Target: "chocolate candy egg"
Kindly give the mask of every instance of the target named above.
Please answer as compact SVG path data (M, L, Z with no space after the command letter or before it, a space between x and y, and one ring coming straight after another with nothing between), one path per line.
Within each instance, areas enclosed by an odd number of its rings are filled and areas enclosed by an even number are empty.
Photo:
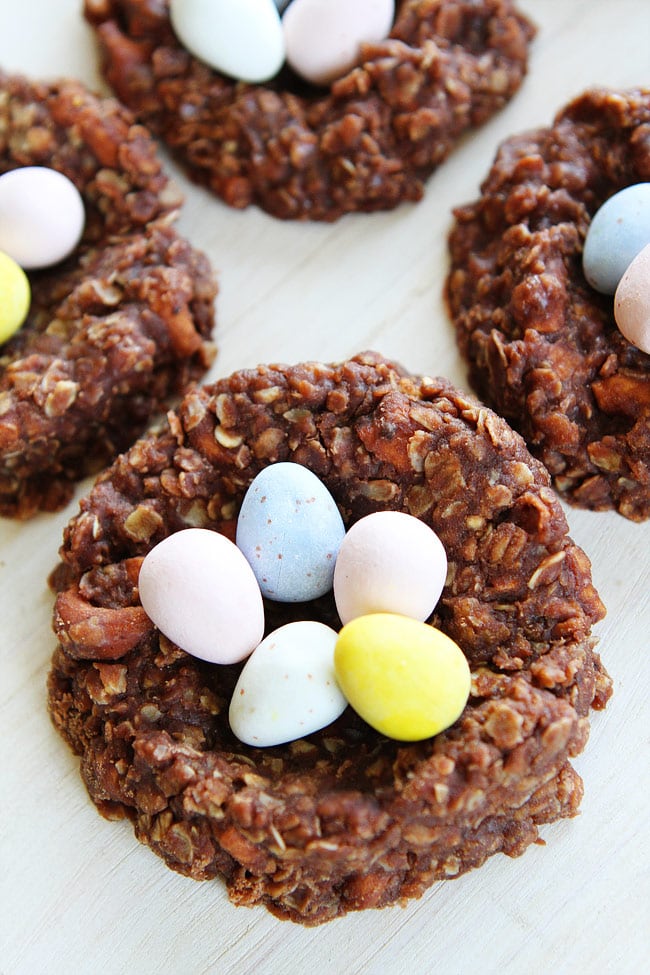
M628 341L644 352L650 354L650 243L632 261L622 277L615 294L614 309L615 319L620 331Z
M0 345L7 341L22 325L27 315L30 305L31 291L28 279L18 264L9 256L0 251Z
M650 241L650 182L631 185L610 197L595 214L589 227L583 250L583 270L588 282L597 290L606 294L614 294L620 280L629 264Z
M148 616L166 637L189 654L212 663L225 664L236 662L249 655L262 639L264 627L264 614L261 593L249 565L237 547L223 535L204 529L186 529L167 537L148 553L141 566L138 585L141 603Z
M311 621L298 621L282 626L264 639L246 662L235 688L229 709L229 719L234 735L247 744L266 747L298 739L328 725L342 714L348 704L336 682L333 659L337 633L322 623Z
M43 167L25 167L9 171L0 177L0 249L9 255L24 269L39 269L58 263L68 256L78 244L84 229L85 213L83 201L75 185L64 175L55 170Z
M382 613L359 617L344 626L339 635L335 648L335 671L339 685L350 704L365 721L382 734L402 741L416 741L436 735L455 722L465 706L470 690L470 670L466 659L460 648L445 634L424 623L398 615Z
M342 76L358 62L361 44L380 42L388 36L394 19L395 7L394 0L357 0L353 3L348 0L294 0L285 12L282 21L287 61L302 78L316 85L327 85L337 78Z
M282 602L301 602L321 596L331 588L336 558L345 530L336 503L323 483L307 468L295 463L283 462L271 465L260 472L251 484L244 498L237 523L236 542L250 564L263 594L270 599Z
M184 47L211 67L236 79L253 83L263 82L273 77L280 69L284 60L284 39L279 13L273 0L170 0L170 18L174 30Z
M362 518L349 529L340 547L335 568L333 586L338 614L344 624L355 617L380 612L397 613L422 621L430 615L438 602L446 578L447 560L444 548L435 532L419 519L405 513L393 511L380 511Z

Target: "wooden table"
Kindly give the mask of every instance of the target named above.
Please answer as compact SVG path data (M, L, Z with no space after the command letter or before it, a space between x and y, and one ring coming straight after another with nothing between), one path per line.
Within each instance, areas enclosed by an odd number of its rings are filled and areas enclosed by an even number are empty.
M615 681L615 695L605 713L594 716L590 744L576 763L587 789L580 817L542 829L546 845L535 846L517 861L498 855L476 872L436 886L409 907L357 914L314 930L279 922L262 909L233 908L220 881L199 884L176 875L135 839L130 826L102 821L89 800L78 774L78 763L52 729L46 712L45 680L53 644L47 574L54 564L63 526L76 510L76 500L64 511L22 524L0 524L1 664L0 975L155 973L295 975L383 975L400 965L415 974L460 975L473 971L548 975L648 971L650 894L648 786L650 710L645 697L650 680L649 630L650 524L633 525L617 515L566 510L573 536L592 557L594 580L610 613L597 629L602 655ZM423 202L385 214L349 217L332 226L283 224L254 209L235 213L176 175L188 195L180 229L210 255L219 275L217 376L264 361L335 360L369 347L399 359L409 368L466 382L441 298L451 206L473 199L501 138L550 121L559 107L592 83L622 87L650 83L650 2L642 0L521 0L521 6L538 24L527 81L512 103L480 131L470 135L431 179ZM0 66L42 77L73 75L99 87L92 39L79 14L80 0L2 0L0 7Z

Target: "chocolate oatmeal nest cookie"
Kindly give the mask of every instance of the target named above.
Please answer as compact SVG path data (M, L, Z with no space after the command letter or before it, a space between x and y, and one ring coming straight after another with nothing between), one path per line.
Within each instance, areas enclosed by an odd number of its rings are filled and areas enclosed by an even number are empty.
M191 56L179 43L171 28L166 0L85 0L85 15L97 31L105 77L120 98L152 128L184 162L192 178L211 189L234 208L255 203L277 217L289 219L335 220L345 212L389 209L404 201L421 199L424 182L469 127L480 125L505 105L518 88L526 71L527 49L535 31L510 0L397 0L394 28L385 43L363 46L361 64L326 90L305 86L287 68L272 82L261 85L244 84L222 76Z
M83 238L73 254L55 268L29 273L32 296L30 313L21 331L0 348L0 514L22 518L59 508L71 497L74 480L94 470L134 441L150 417L172 393L178 393L206 371L214 353L208 340L213 326L213 304L216 288L207 260L175 232L173 225L181 200L169 184L157 158L155 144L144 128L134 123L130 113L112 100L97 98L75 81L43 84L0 73L0 174L22 166L44 166L63 172L81 192L87 217Z
M591 581L589 560L567 535L567 524L545 471L506 422L443 380L416 377L371 353L338 365L261 366L190 392L160 430L140 440L102 475L68 527L52 582L58 591L53 624L59 641L49 679L49 705L54 724L81 759L81 772L93 801L107 817L130 817L137 835L178 871L200 880L222 875L234 903L266 905L277 916L313 925L342 914L418 896L436 880L460 875L498 851L519 856L538 836L538 825L577 814L583 785L570 760L586 745L590 707L604 707L611 685L594 651L590 628L605 612ZM332 726L291 744L263 749L245 746L230 733L227 705L241 666L218 667L190 657L156 631L138 602L138 570L145 553L166 536L190 525L233 535L236 516L248 484L265 465L288 460L308 466L332 492L348 525L376 509L404 510L432 525L446 547L449 563L447 583L432 622L458 642L474 674L470 699L457 724L433 739L407 745L379 736L349 709ZM299 615L339 626L332 597L304 605L266 603L267 625L273 628Z
M471 382L481 397L522 432L532 452L544 462L560 494L573 504L596 510L614 508L634 522L650 518L650 356L631 345L618 330L614 318L612 297L600 294L587 283L581 265L586 232L595 213L608 198L628 185L650 180L650 89L624 92L594 90L584 93L559 113L552 126L509 139L500 148L477 201L455 211L456 222L450 237L451 269L445 290L461 350L469 363Z

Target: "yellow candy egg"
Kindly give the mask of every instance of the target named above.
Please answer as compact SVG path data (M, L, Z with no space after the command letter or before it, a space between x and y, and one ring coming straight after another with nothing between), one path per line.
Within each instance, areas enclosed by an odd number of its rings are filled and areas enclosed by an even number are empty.
M10 257L4 253L0 251L0 344L4 343L15 334L24 322L30 307L31 293L29 282L22 268Z
M365 721L381 734L403 741L416 741L434 736L453 724L460 715L468 699L471 679L468 663L461 649L445 634L427 624L396 614L380 613L357 617L341 629L335 648L335 670L338 683L349 703Z

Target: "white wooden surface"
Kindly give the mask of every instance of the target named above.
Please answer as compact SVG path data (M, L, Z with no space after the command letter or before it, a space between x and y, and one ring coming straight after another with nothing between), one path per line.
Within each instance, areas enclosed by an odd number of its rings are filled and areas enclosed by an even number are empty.
M473 971L511 973L641 973L650 952L650 889L648 789L650 524L632 525L616 515L567 511L573 536L590 554L596 584L610 612L598 629L602 654L615 682L615 695L605 714L595 715L588 749L577 763L587 789L579 818L543 829L546 845L533 847L518 861L499 856L471 875L438 885L411 906L353 915L315 930L277 921L261 909L232 908L219 881L200 884L177 876L135 839L129 826L102 821L85 794L74 759L50 726L45 703L45 680L53 642L46 577L55 562L63 525L76 509L76 501L65 511L24 524L0 523L0 975L153 973L298 975L302 973L380 975L407 964L409 972L448 975ZM348 217L334 226L284 225L256 211L232 212L176 175L188 194L181 230L209 253L220 276L217 376L263 361L334 360L372 346L415 370L445 375L464 385L464 372L441 301L451 206L472 199L502 137L549 121L556 110L589 85L631 86L650 83L650 1L640 0L521 0L521 7L539 24L526 83L508 108L479 132L470 135L430 181L424 202L388 214ZM0 0L0 66L40 77L75 75L98 87L92 39L79 14L81 0Z

